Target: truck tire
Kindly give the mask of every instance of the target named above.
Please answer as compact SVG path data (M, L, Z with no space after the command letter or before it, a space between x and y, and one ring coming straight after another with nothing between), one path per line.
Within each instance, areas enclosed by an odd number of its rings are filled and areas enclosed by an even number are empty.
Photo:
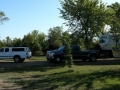
M60 56L56 56L55 59L55 60L56 63L60 63L61 61L61 60Z
M95 54L91 54L93 55L90 55L89 60L91 62L95 62L97 60L97 56Z
M21 61L21 60L20 56L15 56L14 58L14 62L17 63Z

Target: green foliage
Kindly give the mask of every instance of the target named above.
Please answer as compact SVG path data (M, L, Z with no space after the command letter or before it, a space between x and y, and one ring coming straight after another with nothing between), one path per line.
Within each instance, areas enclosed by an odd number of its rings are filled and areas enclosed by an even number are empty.
M19 38L14 38L12 42L14 47L17 47L22 46L22 40Z
M111 29L110 29L113 34L114 38L113 36L113 40L117 41L116 42L116 45L113 46L113 49L119 49L119 45L118 45L120 34L120 5L117 1L116 3L114 3L108 6L109 9L112 13L111 17L110 22Z
M35 51L35 56L39 56L44 54L43 53L42 51Z
M5 16L5 13L1 11L0 12L0 22L2 25L4 20L5 21L9 20L9 18Z
M9 47L14 46L12 44L12 40L8 35L3 41L5 46Z
M115 34L120 33L120 23L119 25L120 21L120 4L116 2L117 3L113 3L113 4L108 6L109 9L112 13L110 21L111 31Z
M92 42L94 37L99 36L100 36L101 32L103 32L105 24L107 20L107 14L108 14L106 10L105 4L104 4L101 2L97 0L74 0L76 1L72 0L62 0L60 1L62 8L63 9L59 9L61 14L61 18L65 19L65 20L69 22L65 23L75 35L76 38L84 38L84 42L86 46L86 48L89 48L90 43Z
M62 45L61 36L62 38L62 34L63 30L62 32L62 27L57 27L59 26L51 28L48 30L48 39L49 45L49 49L56 49Z
M39 31L37 30L33 30L32 32L27 34L28 35L24 35L24 38L22 40L22 46L28 46L31 50L33 55L36 55L36 51L42 51L43 52L45 48L46 50L46 47L44 47L48 45L45 45L45 42L46 35L43 33L39 33Z
M70 48L71 40L68 34L67 34L65 35L64 35L62 39L64 41L62 41L65 48L65 51L64 51L66 59L66 64L68 65L69 69L70 72L72 67L73 61L71 51L71 46Z

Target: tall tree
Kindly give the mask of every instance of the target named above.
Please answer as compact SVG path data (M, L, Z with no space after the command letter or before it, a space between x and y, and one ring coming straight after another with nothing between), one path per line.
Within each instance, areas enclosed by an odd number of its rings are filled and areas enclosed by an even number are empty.
M113 38L116 42L116 48L119 40L120 34L120 3L117 2L112 4L108 6L107 6L112 13L113 14L109 16L111 16L110 22L111 32L113 32L114 36L114 38Z
M14 47L18 47L22 46L22 40L19 38L14 38L12 42Z
M37 46L35 46L36 48L39 47L37 50L37 52L41 52L42 53L43 52L44 54L47 46L45 43L47 43L45 41L46 35L44 33L40 32L37 30L33 30L31 33L31 34L36 42L35 42Z
M22 40L22 46L27 47L29 47L31 50L33 55L34 53L34 48L33 50L34 43L35 41L33 36L29 33L26 35L25 34Z
M50 28L48 31L48 39L49 45L49 49L56 49L62 45L61 37L62 35L62 31L63 33L62 27L57 26L57 27Z
M65 52L66 61L66 65L68 65L69 69L69 71L72 71L72 67L73 61L71 53L71 41L72 41L68 32L64 32L62 37L62 41L65 48L64 52Z
M27 34L28 35L24 35L24 38L22 40L22 46L27 46L31 49L32 53L32 55L40 55L43 51L45 54L45 50L47 46L48 45L45 45L46 42L45 41L46 35L43 33L41 33L37 30L33 30L32 32Z
M111 17L110 22L111 31L115 33L120 33L120 4L117 2L112 4L108 6L107 6L112 13Z
M5 21L9 20L9 18L5 16L5 13L1 11L0 12L0 24L3 24L3 21Z
M3 41L5 46L9 47L14 45L12 45L12 40L8 35Z
M92 41L94 37L99 36L101 32L103 32L106 20L107 20L107 12L105 8L106 8L105 4L97 0L65 0L61 0L60 2L62 6L62 9L59 9L61 14L61 18L65 19L68 22L66 23L65 23L76 36L78 38L85 38L86 47L90 47L89 46Z

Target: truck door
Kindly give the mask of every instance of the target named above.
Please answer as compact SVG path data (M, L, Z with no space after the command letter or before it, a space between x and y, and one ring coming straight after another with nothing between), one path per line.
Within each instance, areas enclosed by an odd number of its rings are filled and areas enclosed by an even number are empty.
M80 55L80 50L79 46L72 46L72 53L73 59L79 59L81 54Z

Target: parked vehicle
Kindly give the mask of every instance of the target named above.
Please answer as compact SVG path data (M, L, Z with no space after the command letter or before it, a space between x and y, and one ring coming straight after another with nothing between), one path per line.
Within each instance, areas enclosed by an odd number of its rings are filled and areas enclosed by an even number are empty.
M111 52L114 57L119 56L120 56L120 55L115 55L119 53L117 52L118 53L115 52L114 54L113 48L116 44L116 40L114 39L115 35L114 37L113 33L108 32L108 33L102 35L99 40L99 44L103 52L107 55L109 55L110 54L111 56ZM119 41L118 39L117 44L120 45L120 40Z
M99 55L99 50L81 50L80 47L81 46L73 45L71 47L71 52L73 60L78 59L79 60L83 59L81 60L86 61L88 58L88 60L93 62L96 61ZM54 62L60 62L64 60L65 60L64 47L65 46L60 47L59 49L55 50L51 50L46 52L46 57L47 61Z
M1 60L8 59L14 59L14 62L23 62L26 58L30 58L31 56L32 55L30 50L29 47L2 47L4 48L0 48L0 58Z
M115 40L113 39L114 37L112 33L107 33L105 34L104 34L100 37L99 42L99 44L102 50L112 50L112 46L116 44Z

